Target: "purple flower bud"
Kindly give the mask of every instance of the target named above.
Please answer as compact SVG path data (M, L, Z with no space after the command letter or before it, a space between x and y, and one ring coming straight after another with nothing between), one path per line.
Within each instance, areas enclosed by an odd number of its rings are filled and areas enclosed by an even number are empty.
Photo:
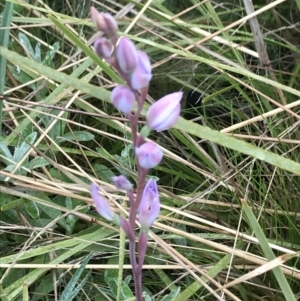
M169 94L163 97L153 104L150 107L146 115L147 122L149 126L152 130L161 131L165 130L170 129L179 117L180 113L180 102L182 98L183 92L174 92L176 93Z
M111 57L113 50L113 46L111 42L105 38L101 37L99 38L97 38L94 43L94 47L96 52L99 57L106 59Z
M120 176L116 176L112 177L112 180L116 188L121 190L130 191L133 189L133 185L130 182L125 176L121 175Z
M142 229L146 229L146 230L150 228L159 214L160 210L160 203L158 191L156 181L152 178L150 179L149 179L144 189L139 210L139 221L141 225Z
M111 95L111 100L114 106L121 112L126 114L131 112L134 106L135 102L135 96L131 89L127 86L123 85L118 85L120 86L115 87L112 92Z
M149 85L149 83L152 77L152 71L150 59L146 53L142 51L138 51L138 63L137 67L132 74L131 79L131 85L134 89L138 90Z
M127 74L133 72L133 70L137 67L138 59L138 53L136 48L134 44L131 40L126 37L121 37L118 42L116 48L116 57L120 68L123 73Z
M118 27L117 23L113 17L108 13L99 13L96 8L92 7L91 8L91 18L93 22L96 26L97 30L101 31L110 37L118 35L117 34Z
M99 187L97 184L93 183L91 185L91 195L93 200L94 200L97 212L104 218L110 221L111 221L115 220L117 215L114 212L111 208L106 199L99 194L98 191Z
M146 169L149 169L154 167L158 165L162 159L163 155L162 151L156 143L152 142L147 142L138 147L137 147L135 151L136 153L137 159L140 166Z

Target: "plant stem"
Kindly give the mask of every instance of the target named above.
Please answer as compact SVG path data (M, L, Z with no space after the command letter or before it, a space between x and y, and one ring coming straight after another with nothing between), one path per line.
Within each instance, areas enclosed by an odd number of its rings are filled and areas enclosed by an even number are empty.
M142 168L136 159L137 165L138 179L136 196L132 195L128 195L130 200L129 224L134 234L135 224L136 218L142 197L148 171ZM136 301L143 301L142 292L142 262L138 264L136 254L135 256L136 248L136 244L135 235L131 236L133 237L129 237L129 244L130 260L132 267L135 290ZM138 122L148 90L147 88L142 90L142 95L140 96L137 92L136 97L138 105L137 110L134 115L128 116L131 125L132 139L134 150L140 146L139 136L138 131Z
M129 243L130 259L132 267L135 290L136 301L142 301L142 284L141 273L138 272L138 266L135 254L135 247L136 243L135 240L135 236L133 239L129 238Z

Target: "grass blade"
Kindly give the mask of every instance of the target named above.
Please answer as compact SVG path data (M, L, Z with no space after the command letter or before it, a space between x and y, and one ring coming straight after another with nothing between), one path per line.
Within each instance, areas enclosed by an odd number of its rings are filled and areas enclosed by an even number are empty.
M2 16L2 20L1 27L5 29L0 29L0 45L6 48L8 47L9 37L10 28L5 28L10 26L11 21L13 13L13 6L14 4L10 2L6 2L4 11ZM1 55L0 58L0 95L4 93L5 78L6 70L6 59L5 57ZM0 137L2 137L2 119L3 103L4 102L0 101Z
M244 201L242 201L243 209L248 219L248 221L256 236L260 244L260 246L264 254L268 261L274 260L276 258L271 248L270 247L268 242L252 210L248 204ZM275 276L283 294L285 296L286 300L292 301L296 301L296 299L280 267L276 267L272 270Z
M76 296L78 292L83 286L87 280L90 274L90 272L88 273L87 274L82 281L77 287L75 287L81 275L84 271L85 267L92 256L93 253L91 252L84 260L81 265L80 267L75 273L65 288L61 296L60 297L59 301L66 301L73 300Z

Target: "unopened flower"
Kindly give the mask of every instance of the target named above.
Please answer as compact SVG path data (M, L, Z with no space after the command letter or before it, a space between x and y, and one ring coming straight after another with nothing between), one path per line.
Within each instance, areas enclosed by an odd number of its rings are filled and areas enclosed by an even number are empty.
M112 177L112 180L116 188L121 190L130 191L133 189L133 185L125 176L121 175L120 176L116 176Z
M99 191L99 187L96 183L92 183L91 186L91 195L93 200L94 200L97 212L104 218L110 221L116 221L118 216L116 215L108 203L108 201L103 197L99 194L98 189Z
M153 142L147 142L138 147L137 147L135 151L136 153L137 159L140 166L146 169L149 169L154 167L158 165L161 161L163 156L163 152L157 144Z
M92 7L91 8L91 18L93 22L96 26L97 30L101 31L110 37L118 35L117 34L118 27L117 23L113 17L113 16L108 13L99 13L96 8Z
M158 191L156 181L152 178L150 179L149 179L144 189L139 210L139 221L141 225L142 229L148 229L152 226L160 211L160 203Z
M127 86L123 85L118 85L120 86L115 87L112 92L111 95L111 100L114 106L121 112L126 114L131 112L134 106L135 102L135 96L131 89Z
M174 92L176 93L169 94L163 97L153 104L150 107L146 115L147 122L149 126L152 130L161 131L169 129L172 127L179 117L180 113L180 102L182 98L183 92Z
M118 42L116 46L116 57L120 68L122 72L126 73L124 74L132 73L137 66L138 62L138 53L136 48L134 44L131 40L126 37L121 37Z
M113 50L113 46L111 42L105 38L101 37L99 38L97 38L94 43L94 47L96 52L99 57L106 59L111 57Z
M152 77L152 71L151 64L150 60L148 56L145 52L139 50L138 53L138 63L137 67L133 72L130 80L132 88L138 90L149 85L149 83Z

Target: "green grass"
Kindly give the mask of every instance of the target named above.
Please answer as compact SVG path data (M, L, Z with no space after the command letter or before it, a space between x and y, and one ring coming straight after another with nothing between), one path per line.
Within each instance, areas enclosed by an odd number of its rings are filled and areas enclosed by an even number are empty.
M300 78L298 17L300 9L300 0L271 2L263 0L255 2L255 11L262 11L257 17L271 64L271 69L261 66L248 20L240 21L246 14L242 1L220 2L176 1L172 0L152 1L133 27L127 32L136 15L146 5L146 1L39 1L0 2L1 21L0 42L0 98L2 127L0 145L0 300L133 300L134 289L129 262L128 245L120 230L96 215L89 193L89 184L97 180L115 210L125 215L128 211L126 196L114 189L110 177L123 173L135 184L137 180L128 121L110 105L109 98L112 87L123 80L96 56L90 46L97 33L89 18L90 5L117 15L121 35L126 35L151 57L154 75L149 91L144 116L148 105L168 93L195 89L203 94L202 124L184 119L186 102L182 102L182 116L171 131L151 134L150 138L162 146L165 154L163 162L150 173L158 179L162 207L160 216L151 231L143 276L143 289L146 295L145 300L243 300L299 300L300 202L299 118ZM234 129L227 127L222 119L211 114L212 108L218 108L232 116ZM243 114L239 108L246 105L256 112L253 117ZM264 129L256 120L264 114L266 125ZM2 14L12 8L12 25L8 14Z

